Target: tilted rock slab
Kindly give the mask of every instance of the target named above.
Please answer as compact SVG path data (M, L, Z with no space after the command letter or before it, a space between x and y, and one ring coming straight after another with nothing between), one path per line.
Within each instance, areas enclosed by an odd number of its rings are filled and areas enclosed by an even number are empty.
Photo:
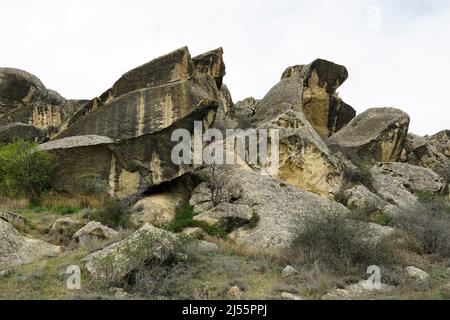
M0 127L0 143L6 144L11 143L15 140L20 137L26 141L38 143L42 143L48 140L48 135L46 131L37 127L33 125L20 123L12 123Z
M183 47L168 54L153 60L124 74L112 87L99 97L94 99L80 110L66 123L63 131L57 138L82 135L97 135L110 137L114 140L130 139L160 131L170 126L180 119L188 115L200 105L206 101L216 101L222 107L229 103L229 91L221 91L222 79L225 74L225 67L222 56L223 50L220 48L204 54L198 57L192 58L187 47Z
M46 242L26 237L20 234L13 226L1 219L0 220L0 270L6 269L17 265L29 263L37 259L58 255L61 251L61 247L55 246Z
M187 116L178 120L166 129L150 134L143 135L136 138L113 142L111 138L93 135L69 137L48 142L39 146L39 150L47 150L55 156L54 166L51 172L51 183L56 190L76 194L88 194L97 193L120 197L126 197L144 191L149 188L174 179L192 170L194 166L186 165L177 165L172 162L171 155L172 149L179 142L171 142L172 131L178 128L185 128L193 134L194 121L202 121L204 128L208 128L213 123L215 113L217 109L217 103L213 101L207 101L195 109Z
M398 109L390 108L373 108L367 110L356 117L341 130L326 140L327 145L334 152L340 151L351 159L366 160L381 162L400 161L407 135L410 119L406 113Z

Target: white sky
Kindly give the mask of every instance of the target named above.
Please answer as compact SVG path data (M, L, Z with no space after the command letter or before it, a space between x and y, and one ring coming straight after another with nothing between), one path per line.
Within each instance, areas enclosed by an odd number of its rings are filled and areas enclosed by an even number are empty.
M287 66L308 63L319 57L345 65L349 71L349 78L340 89L340 96L360 113L370 107L395 106L407 111L412 118L411 131L420 134L432 134L445 128L450 129L450 107L448 98L450 77L450 1L442 0L278 0L274 1L238 0L209 1L137 0L27 0L1 0L0 5L0 66L24 69L40 78L47 87L55 90L67 98L91 99L111 86L124 72L177 48L188 45L193 56L220 46L224 47L227 72L225 80L235 101L251 96L261 98L276 83Z

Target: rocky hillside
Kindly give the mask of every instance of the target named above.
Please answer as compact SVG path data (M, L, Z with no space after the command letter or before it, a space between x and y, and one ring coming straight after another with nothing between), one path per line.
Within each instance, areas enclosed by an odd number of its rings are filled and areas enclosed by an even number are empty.
M184 237L209 239L196 245L194 252L214 252L222 257L224 246L238 246L243 253L252 250L269 250L277 256L299 244L300 235L305 234L313 224L333 214L336 224L344 217L343 227L362 232L365 243L400 242L412 234L411 221L404 220L412 214L418 217L439 201L438 210L448 210L450 171L450 130L444 130L431 136L420 137L408 131L411 118L402 110L390 107L369 109L358 115L336 92L349 75L345 67L319 58L309 64L288 67L281 75L280 81L261 100L251 97L235 103L226 85L224 55L221 48L193 57L185 46L125 73L111 88L91 100L67 100L44 86L38 78L21 70L0 68L0 143L10 143L18 138L39 143L38 149L52 155L50 182L53 193L67 197L92 197L125 203L130 216L130 234L121 238L114 229L98 222L86 210L72 217L52 218L43 230L32 232L11 217L19 216L4 204L0 223L0 270L14 270L16 266L44 259L50 254L60 256L62 247L68 253L74 245L93 238L110 241L101 248L77 261L95 279L105 279L117 285L137 269L135 256L139 253L139 266L149 260L187 259L181 249ZM214 128L224 133L229 129L279 129L279 162L276 175L267 175L261 166L244 161L238 165L215 166L174 164L170 157L178 142L170 141L173 130L183 128L194 134L194 121L202 122L203 129ZM364 281L328 291L328 298L362 296L367 293ZM241 298L248 284L230 286L225 295L229 298ZM112 256L117 273L107 274L103 262ZM389 266L406 267L418 259L393 261ZM298 291L285 289L284 298L298 297ZM422 257L437 253L430 249L417 253ZM267 292L252 297L279 297ZM307 248L292 255L307 256ZM450 247L450 235L442 240ZM185 223L180 222L180 212L184 212ZM12 225L22 225L20 234ZM427 227L436 220L426 220ZM425 268L430 264L422 263L419 267ZM433 205L423 199L433 199ZM111 208L105 214L114 215Z

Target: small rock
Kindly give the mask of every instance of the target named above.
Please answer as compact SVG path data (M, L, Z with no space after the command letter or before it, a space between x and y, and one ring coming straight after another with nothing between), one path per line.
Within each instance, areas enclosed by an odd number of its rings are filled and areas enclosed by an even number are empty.
M4 277L8 277L12 272L11 270L3 270L1 271L0 272L0 278Z
M228 288L227 294L228 298L235 300L240 300L243 298L244 294L242 290L237 286L234 286L229 289Z
M405 270L410 277L418 279L421 281L425 281L429 279L430 277L430 275L426 272L416 267L412 266L408 266Z
M206 241L199 241L197 245L198 250L202 253L216 253L218 250L218 246L214 243Z
M88 241L92 239L109 239L114 238L118 236L118 232L110 228L105 226L99 222L91 221L85 226L79 230L73 235L73 239L78 242L82 243Z
M129 294L122 288L119 288L113 287L108 290L112 293L113 293L115 298L118 299L124 299L128 298Z
M282 278L287 278L297 273L298 273L296 269L291 266L286 266L282 271Z
M183 231L179 234L186 236L194 238L201 238L207 235L205 231L202 229L198 227L190 227L183 229Z
M305 300L305 299L299 296L295 295L291 293L285 292L284 291L281 295L281 298L285 300Z

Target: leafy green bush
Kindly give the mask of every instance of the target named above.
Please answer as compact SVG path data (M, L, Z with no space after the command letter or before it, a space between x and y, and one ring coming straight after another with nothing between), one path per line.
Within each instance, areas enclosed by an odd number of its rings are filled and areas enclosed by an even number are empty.
M29 198L33 202L37 202L45 191L49 189L49 176L52 159L50 154L44 151L40 151L36 149L37 144L18 139L12 143L4 145L0 145L0 194L4 196L11 197L24 196Z

